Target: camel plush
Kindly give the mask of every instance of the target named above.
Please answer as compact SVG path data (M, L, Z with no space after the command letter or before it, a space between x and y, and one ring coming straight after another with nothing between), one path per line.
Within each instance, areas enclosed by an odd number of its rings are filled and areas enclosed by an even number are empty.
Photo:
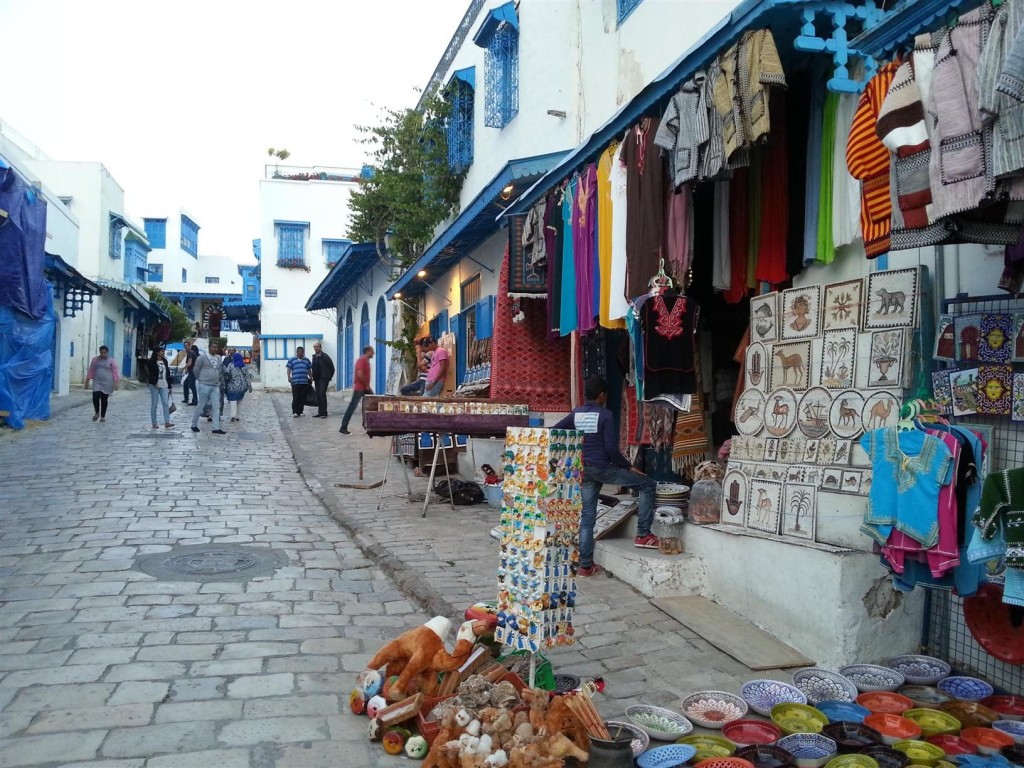
M462 624L458 632L454 649L449 653L445 647L445 641L449 633L451 624L445 617L435 617L423 625L404 633L381 648L369 663L366 669L375 670L386 665L385 681L397 675L397 681L389 687L385 682L385 694L388 699L394 701L404 698L411 693L410 686L413 682L418 682L420 691L429 696L434 694L437 688L437 673L456 669L467 660L478 637L487 630L487 621L468 621Z

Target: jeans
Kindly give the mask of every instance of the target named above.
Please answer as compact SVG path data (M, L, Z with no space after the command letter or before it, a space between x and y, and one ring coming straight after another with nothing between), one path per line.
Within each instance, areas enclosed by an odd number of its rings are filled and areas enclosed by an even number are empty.
M356 408L364 396L368 394L372 394L372 390L353 390L351 399L343 418L341 429L346 430L351 418L354 413Z
M183 383L183 394L182 396L184 404L189 402L189 395L191 392L191 402L196 403L198 398L196 386L196 379L193 373L190 370L185 377Z
M209 385L198 383L198 406L194 413L192 421L192 427L198 427L198 423L203 411L207 405L210 405L214 431L221 429L221 414L219 398L220 393L220 389L219 385Z
M311 384L309 381L304 383L292 383L292 410L294 415L303 415L306 400Z
M327 394L330 383L330 379L322 379L314 382L317 399L318 416L326 417L328 415L327 410Z
M426 383L425 379L419 379L419 378L401 387L400 390L400 394L406 396L411 396L422 395Z
M441 393L444 386L444 380L435 383L432 387L426 388L426 384L423 396L428 397L438 397Z
M94 411L102 417L105 417L107 409L109 395L100 391L92 391L93 399Z
M170 423L169 400L169 391L167 387L161 388L153 385L149 385L151 400L151 422L153 426L157 426L157 409L158 401L162 406L164 419L163 420L165 424Z
M626 468L611 465L600 468L584 468L582 486L582 503L581 524L579 537L580 567L590 568L593 564L594 536L599 492L603 484L628 487L638 487L640 492L639 501L637 535L641 537L650 534L654 516L654 505L657 483L649 477Z

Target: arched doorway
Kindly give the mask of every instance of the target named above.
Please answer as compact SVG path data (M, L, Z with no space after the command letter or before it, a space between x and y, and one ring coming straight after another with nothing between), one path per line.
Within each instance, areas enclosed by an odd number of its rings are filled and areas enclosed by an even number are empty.
M351 308L346 310L344 347L345 346L344 378L343 385L344 388L352 388L354 379L354 366L355 356L353 353L354 341L353 332L354 334L352 314Z
M375 391L379 394L385 394L387 370L386 347L386 307L384 298L380 297L377 304L376 311L375 352Z

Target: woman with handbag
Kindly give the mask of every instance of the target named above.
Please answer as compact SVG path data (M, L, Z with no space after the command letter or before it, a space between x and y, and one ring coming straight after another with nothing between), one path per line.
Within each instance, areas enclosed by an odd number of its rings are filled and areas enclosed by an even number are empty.
M160 346L153 351L149 362L148 379L151 398L151 420L153 429L158 429L157 416L157 406L158 402L162 405L165 428L169 429L175 426L170 420L169 399L171 391L171 381L170 366L165 357L165 350Z
M226 356L222 374L224 395L229 404L230 410L230 420L237 423L240 419L240 413L241 403L246 393L252 391L251 380L242 354L236 351L230 358Z

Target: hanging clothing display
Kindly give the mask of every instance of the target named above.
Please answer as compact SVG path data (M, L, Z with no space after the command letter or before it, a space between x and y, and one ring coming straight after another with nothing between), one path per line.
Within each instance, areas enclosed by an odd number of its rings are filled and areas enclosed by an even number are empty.
M626 287L629 295L637 295L646 290L647 279L657 271L659 260L662 256L662 245L664 226L664 204L665 178L663 161L660 150L653 141L660 122L655 118L643 118L638 125L628 130L623 145L623 158L627 167L626 270Z
M832 170L831 201L830 211L832 223L832 241L834 248L850 245L861 237L860 223L860 183L850 174L846 161L846 152L850 131L859 100L858 94L837 94L834 121L835 127L831 163Z
M565 336L577 329L577 276L575 254L575 229L574 214L576 193L579 185L579 176L572 179L564 190L561 207L563 228L561 254L561 298L558 327L560 335Z
M812 264L818 256L819 219L822 214L822 201L827 201L826 213L831 211L832 151L833 147L835 110L831 110L833 123L826 147L823 126L826 99L825 70L819 67L815 69L810 86L810 112L806 150L806 180L804 200L804 226L802 258L804 265Z
M613 208L612 189L612 175L617 153L618 145L613 143L601 156L597 166L597 257L600 273L598 311L600 326L607 328L624 328L624 322L621 318L611 319L612 261Z
M667 290L647 297L638 308L638 323L643 355L643 398L649 400L659 395L693 394L696 390L694 334L698 310L697 305L685 296Z
M574 265L575 271L576 327L582 334L594 328L596 314L593 303L594 288L593 283L595 252L595 244L597 177L596 164L589 164L580 176L573 197L573 237Z
M629 310L626 285L627 243L627 195L628 175L624 158L624 146L620 143L611 163L610 174L611 222L610 245L610 271L607 290L609 299L608 308L609 322L618 321L624 323Z
M543 198L529 211L524 221L521 241L523 250L528 263L535 267L547 266L547 248L544 233L546 210L546 198Z
M706 76L702 71L682 85L680 90L670 101L654 139L654 143L665 150L668 154L672 185L677 187L699 176L701 152L709 140L709 117L705 86Z
M559 327L561 318L562 286L562 277L564 225L562 199L564 190L559 190L549 195L547 205L547 223L545 227L546 237L550 232L550 238L547 242L549 257L548 282L548 320L549 338L559 337Z
M759 237L754 275L756 279L774 285L787 281L790 276L787 270L787 244L789 231L788 156L784 94L780 92L772 102L771 110L778 113L775 120L775 130L763 154L764 160L761 170L760 211Z
M729 202L730 208L728 218L730 222L736 222L737 226L731 229L729 237L731 282L730 289L723 293L723 298L729 303L736 304L747 295L747 283L746 270L749 235L749 169L740 169L735 175L729 191Z
M689 187L685 185L678 190L669 192L666 201L664 254L666 261L672 267L671 271L679 280L683 280L691 263L693 251L693 229L694 225L693 202Z

